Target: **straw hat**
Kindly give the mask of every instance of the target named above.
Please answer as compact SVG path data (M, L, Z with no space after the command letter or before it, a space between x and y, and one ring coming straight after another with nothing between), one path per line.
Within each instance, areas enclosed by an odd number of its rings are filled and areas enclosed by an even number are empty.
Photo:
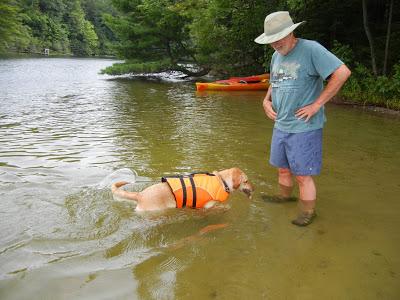
M279 11L270 14L265 18L264 25L264 33L257 37L254 41L260 44L269 44L279 40L287 36L293 31L300 25L306 21L304 21L294 24L290 16L288 11Z

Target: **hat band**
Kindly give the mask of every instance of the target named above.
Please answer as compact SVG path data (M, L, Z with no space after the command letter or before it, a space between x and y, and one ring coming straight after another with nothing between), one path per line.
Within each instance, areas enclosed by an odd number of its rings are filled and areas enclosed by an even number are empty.
M270 35L274 35L281 32L282 31L294 25L292 21L290 20L285 23L281 24L280 25L279 27L271 28L272 27L265 28L264 33L269 36Z

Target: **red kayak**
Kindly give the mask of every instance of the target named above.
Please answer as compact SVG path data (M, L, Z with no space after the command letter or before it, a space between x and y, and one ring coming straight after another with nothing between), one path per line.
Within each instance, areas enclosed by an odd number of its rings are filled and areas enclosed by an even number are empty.
M215 81L215 83L223 83L227 82L228 83L233 82L252 83L260 82L264 80L268 80L269 78L269 74L262 74L260 75L256 75L245 77L232 77L228 79Z
M212 90L234 91L247 90L267 90L269 86L269 74L263 74L259 75L255 75L246 77L232 77L228 79L215 81L216 82L204 83L196 82L197 91Z

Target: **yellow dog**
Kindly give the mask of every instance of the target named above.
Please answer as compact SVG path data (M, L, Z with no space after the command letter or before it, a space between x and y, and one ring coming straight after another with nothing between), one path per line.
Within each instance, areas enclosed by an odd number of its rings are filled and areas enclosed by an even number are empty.
M200 208L209 208L220 202L224 202L228 200L230 193L236 190L240 190L250 198L254 189L253 185L249 182L246 174L238 168L233 168L211 173L201 173L188 175L164 177L161 183L155 184L147 188L140 192L131 192L120 189L121 185L122 186L130 182L122 181L112 184L112 192L115 196L131 200L137 201L136 211L143 211L161 210L169 208L179 208L183 207Z

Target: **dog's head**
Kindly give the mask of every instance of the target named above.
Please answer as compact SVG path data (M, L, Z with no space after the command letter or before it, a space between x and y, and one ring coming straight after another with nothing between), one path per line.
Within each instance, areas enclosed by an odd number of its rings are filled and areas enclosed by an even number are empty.
M249 181L247 175L240 169L236 167L233 168L224 170L218 172L219 176L226 182L231 191L238 190L242 191L244 193L249 197L247 198L251 198L254 188L253 184Z

